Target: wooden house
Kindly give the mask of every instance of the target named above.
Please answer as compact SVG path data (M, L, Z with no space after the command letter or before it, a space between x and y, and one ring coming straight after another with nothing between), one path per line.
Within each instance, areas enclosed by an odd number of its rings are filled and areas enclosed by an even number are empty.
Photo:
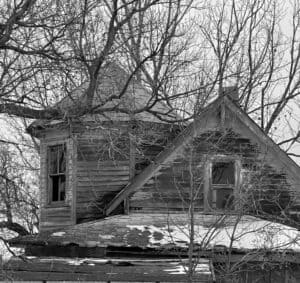
M298 211L300 206L300 167L272 141L240 107L231 92L226 93L201 109L193 122L184 125L174 122L178 117L161 101L152 107L169 119L161 119L150 112L135 114L134 110L151 103L151 95L136 81L132 80L120 98L118 94L124 90L129 75L117 66L111 63L101 74L93 103L107 109L125 109L131 111L110 111L105 114L86 115L80 118L69 118L65 120L35 121L27 130L40 140L41 175L40 234L33 236L19 237L10 241L11 246L25 246L25 255L35 257L32 264L12 261L6 266L18 278L31 279L35 270L35 277L44 280L79 280L125 281L185 282L190 269L198 282L214 282L216 266L226 266L226 262L237 263L241 282L250 282L258 273L265 276L260 263L273 262L268 271L269 280L276 282L294 282L285 280L300 280L299 264L300 240ZM75 113L77 105L83 101L84 85L56 105L70 114ZM259 263L259 267L251 267L244 271L245 264ZM90 258L74 262L75 258ZM250 240L244 235L251 235Z

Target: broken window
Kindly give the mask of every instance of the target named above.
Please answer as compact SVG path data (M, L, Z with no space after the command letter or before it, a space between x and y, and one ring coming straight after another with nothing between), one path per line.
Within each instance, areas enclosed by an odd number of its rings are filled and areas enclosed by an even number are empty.
M61 145L50 146L48 149L48 165L49 187L49 196L50 202L56 202L65 200L66 180L66 154L65 145L61 144Z
M235 161L225 161L213 161L211 164L211 171L210 182L211 208L219 210L234 210L234 192L236 184L235 175L235 167L236 169Z

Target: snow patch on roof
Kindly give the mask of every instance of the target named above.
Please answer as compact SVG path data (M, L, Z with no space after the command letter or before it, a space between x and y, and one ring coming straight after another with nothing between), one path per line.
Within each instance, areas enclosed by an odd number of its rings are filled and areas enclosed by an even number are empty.
M75 266L81 265L83 261L81 260L76 259L72 260L70 259L65 261L67 262L67 263L71 265L77 265Z
M263 249L276 250L289 250L300 251L300 233L297 229L284 225L254 218L250 221L243 221L239 219L234 223L230 223L224 226L216 227L215 226L207 227L200 225L194 225L194 243L204 248L211 248L218 246L230 247L243 250ZM182 247L187 247L190 241L190 225L167 225L160 227L150 225L146 226L140 225L126 225L130 229L136 229L142 232L147 231L150 233L149 240L149 247L162 246L171 244Z
M99 238L106 240L110 240L111 239L115 237L112 235L99 235Z
M51 236L57 237L61 237L65 235L67 233L65 232L54 232L56 233L52 233Z

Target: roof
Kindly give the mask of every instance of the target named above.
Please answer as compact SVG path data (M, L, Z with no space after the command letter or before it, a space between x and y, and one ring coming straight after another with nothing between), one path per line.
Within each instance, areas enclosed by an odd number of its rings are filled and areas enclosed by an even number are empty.
M134 119L138 120L163 123L159 118L149 112L145 111L132 115L129 113L142 108L151 105L151 111L161 113L170 120L174 120L176 116L169 106L160 100L153 105L155 99L150 91L145 88L142 84L130 76L128 73L115 63L107 63L101 70L98 76L96 90L93 98L92 105L97 110L101 110L101 114L84 115L83 117L79 117L80 122L85 121L99 122L108 121L126 121ZM54 107L60 109L64 112L76 112L78 108L86 99L86 91L90 85L86 81L67 96L57 103ZM64 121L53 119L51 120L36 120L28 127L29 133L35 128L56 127ZM122 112L118 110L122 108ZM111 110L115 107L115 110Z
M120 215L108 217L104 219L75 225L75 226L53 232L45 232L35 236L27 236L15 239L10 241L11 244L26 245L31 244L46 245L58 245L62 246L75 245L82 247L120 247L165 250L171 250L175 248L188 249L190 241L190 234L189 215L177 213L171 214L150 214L134 213L127 215ZM195 236L194 244L202 250L211 250L217 247L232 248L241 251L265 250L272 251L285 251L300 252L300 233L297 229L285 225L264 220L251 216L227 215L213 215L197 213L195 216L194 226Z
M226 114L223 129L231 128L235 131L247 136L261 147L262 151L265 155L265 160L281 172L285 172L289 179L289 183L299 189L300 186L300 167L254 122L245 111L229 98L226 96L218 98L203 109L193 122L173 140L170 141L165 148L154 160L154 161L139 174L129 182L127 186L118 193L108 206L106 213L108 215L127 197L134 192L142 188L162 167L171 165L171 161L175 159L180 151L197 135L211 130L222 129L221 121L217 123L210 117L216 117L219 109L222 103L225 107ZM298 189L298 194L300 197L300 190Z
M42 258L28 257L22 259L18 258L14 258L4 265L4 271L0 275L0 280L5 280L13 278L13 280L43 281L77 281L118 282L187 282L187 269L188 265L185 260L167 259L135 259L129 258L115 259L107 258L103 259L89 258L82 259L66 258ZM213 282L213 276L212 265L208 259L198 259L193 277L196 282Z

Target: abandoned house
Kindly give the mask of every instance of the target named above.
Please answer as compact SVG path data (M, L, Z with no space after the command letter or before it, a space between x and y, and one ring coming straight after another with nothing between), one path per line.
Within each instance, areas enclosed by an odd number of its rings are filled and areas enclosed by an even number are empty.
M40 230L38 235L19 237L10 240L10 246L25 248L26 261L12 258L5 266L6 276L19 280L96 280L104 282L186 282L188 278L201 282L277 282L300 282L300 235L299 231L300 183L300 167L279 148L239 106L235 91L231 89L200 110L192 122L182 125L176 122L177 116L162 102L155 103L152 110L164 113L168 119L161 119L149 111L133 115L112 111L105 114L95 114L67 120L34 121L28 129L29 133L40 140ZM131 80L122 98L109 100L111 95L120 93L129 77L126 72L114 64L109 64L101 75L93 103L109 108L116 106L132 110L140 108L151 100L151 94L136 81ZM76 105L83 102L84 85L55 105L69 112L76 111Z

